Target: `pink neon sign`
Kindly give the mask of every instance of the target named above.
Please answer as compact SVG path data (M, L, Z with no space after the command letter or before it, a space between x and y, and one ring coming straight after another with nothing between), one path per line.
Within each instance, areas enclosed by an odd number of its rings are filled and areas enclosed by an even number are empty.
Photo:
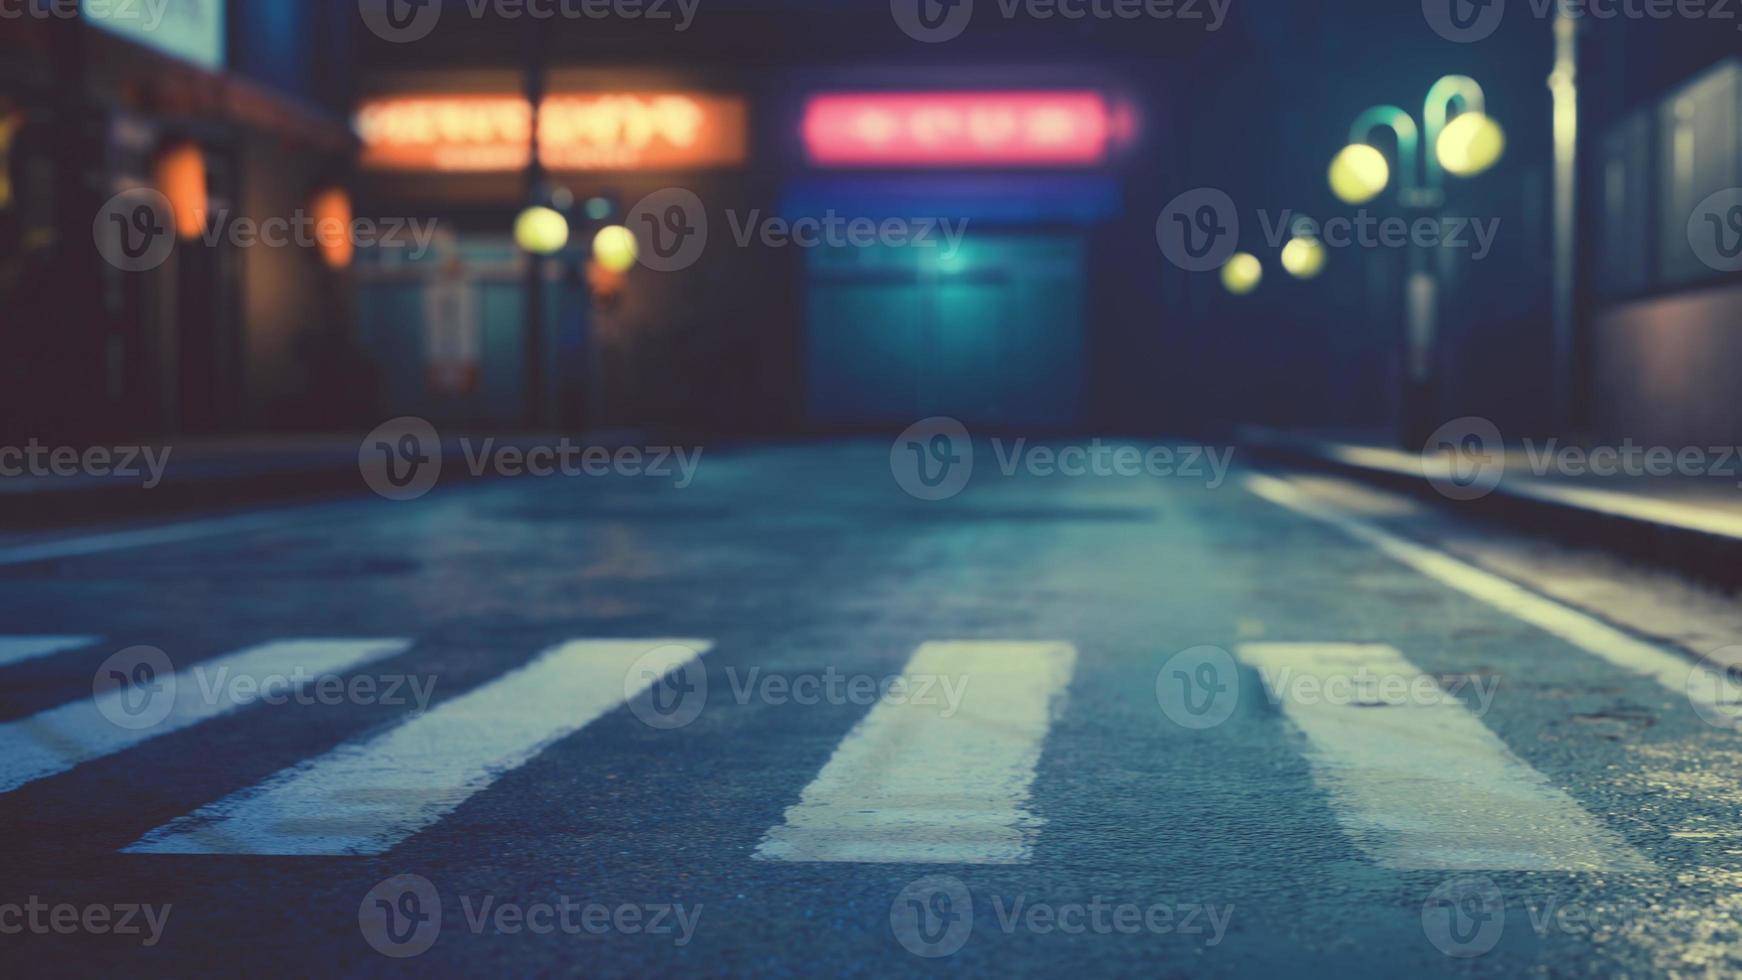
M1115 126L1106 98L1094 91L1049 91L897 93L828 93L811 97L804 117L804 138L811 163L822 166L861 167L1061 167L1094 166L1106 161Z

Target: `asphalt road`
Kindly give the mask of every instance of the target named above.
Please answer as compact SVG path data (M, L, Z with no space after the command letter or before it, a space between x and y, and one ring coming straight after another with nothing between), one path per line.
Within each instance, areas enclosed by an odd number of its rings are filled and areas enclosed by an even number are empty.
M688 487L660 477L522 477L441 489L411 502L361 498L140 537L85 533L0 540L0 944L11 975L806 975L1332 976L1721 973L1741 967L1742 741L1728 687L1636 622L1560 594L1606 573L1593 563L1554 564L1545 545L1503 536L1500 545L1538 560L1519 584L1447 551L1399 504L1275 472L1063 477L1026 464L1006 477L995 448L981 445L973 480L949 500L919 500L883 442L707 450Z

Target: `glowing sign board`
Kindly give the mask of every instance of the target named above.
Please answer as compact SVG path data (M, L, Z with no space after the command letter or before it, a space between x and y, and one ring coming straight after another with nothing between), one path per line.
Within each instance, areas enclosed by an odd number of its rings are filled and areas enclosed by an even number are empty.
M1077 167L1099 165L1107 160L1116 126L1106 98L1094 91L1051 91L884 93L831 93L815 95L808 101L803 124L804 141L811 162L822 167Z
M681 93L553 94L542 103L538 117L541 160L552 171L699 169L740 165L746 157L747 115L744 101L737 97ZM529 101L513 96L419 95L386 97L365 102L355 116L355 128L363 144L362 164L366 169L396 171L497 172L524 169L529 159L532 112Z

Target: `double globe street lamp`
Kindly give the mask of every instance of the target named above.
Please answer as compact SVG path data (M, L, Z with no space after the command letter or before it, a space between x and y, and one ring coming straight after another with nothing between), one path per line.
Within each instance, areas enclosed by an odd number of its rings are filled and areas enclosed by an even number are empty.
M1506 141L1502 127L1486 113L1485 94L1474 78L1454 74L1438 80L1428 92L1420 126L1404 109L1389 105L1375 106L1355 118L1348 145L1335 156L1329 171L1330 188L1339 199L1350 206L1366 205L1396 183L1399 205L1406 210L1436 215L1445 203L1445 176L1474 177L1493 167L1504 154ZM1431 431L1436 398L1432 355L1438 331L1439 285L1436 269L1426 248L1412 247L1406 291L1405 373L1402 439L1405 448L1418 449ZM1395 137L1396 166L1372 140L1375 131L1389 128Z

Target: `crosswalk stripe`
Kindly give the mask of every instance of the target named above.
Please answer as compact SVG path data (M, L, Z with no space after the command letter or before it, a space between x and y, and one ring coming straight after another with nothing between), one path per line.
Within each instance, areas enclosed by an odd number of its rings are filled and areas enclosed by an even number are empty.
M1513 582L1431 548L1397 537L1375 526L1317 504L1290 483L1257 474L1248 478L1248 488L1263 499L1323 522L1438 581L1559 638L1615 666L1650 679L1679 696L1686 696L1706 717L1724 717L1734 713L1734 706L1725 697L1734 687L1720 672L1648 642L1642 641L1577 610L1533 592Z
M713 644L705 640L575 640L545 652L532 662L368 740L342 746L322 756L286 770L148 833L126 852L165 854L336 855L380 854L447 815L508 772L528 762L548 746L610 712L664 676L703 655Z
M1030 790L1057 701L1073 677L1078 650L1065 643L935 642L920 646L906 666L902 691L915 692L922 683L939 692L946 681L957 685L961 700L954 715L944 698L883 698L849 733L797 803L786 810L783 823L767 833L753 856L759 860L797 862L1016 864L1028 861L1041 820L1027 811Z
M1271 698L1309 741L1308 763L1349 837L1384 867L1405 870L1649 871L1651 862L1588 814L1575 800L1510 751L1461 701L1444 692L1394 648L1384 645L1267 643L1238 646L1237 657L1260 672Z
M90 646L100 642L100 638L91 636L0 636L0 666L7 666L65 651Z
M121 707L135 694L124 687L112 689L0 726L0 793L11 792L29 783L239 709L265 697L354 666L404 652L410 645L409 639L302 639L274 641L247 648L174 673L171 687L160 688L171 699L161 720L133 728L115 721L130 714Z

